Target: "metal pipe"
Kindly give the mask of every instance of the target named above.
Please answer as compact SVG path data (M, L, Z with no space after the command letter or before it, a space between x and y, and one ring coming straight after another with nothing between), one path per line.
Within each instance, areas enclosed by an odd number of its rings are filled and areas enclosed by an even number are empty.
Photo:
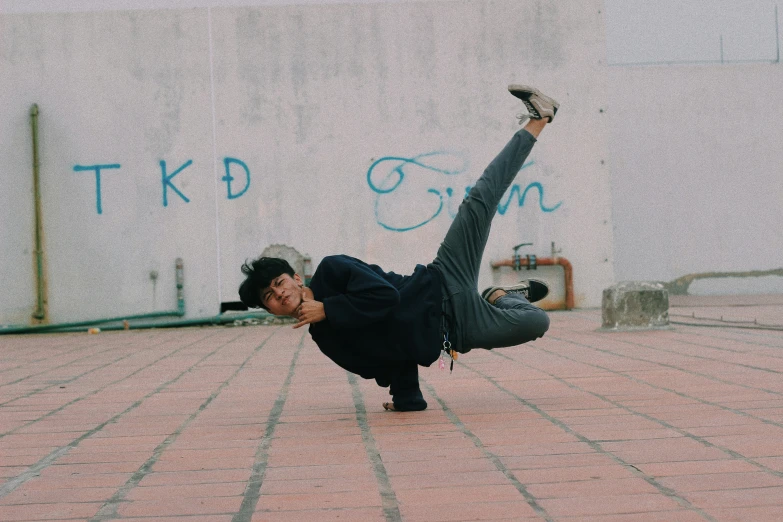
M124 330L202 326L213 326L230 323L247 319L265 319L274 316L264 311L243 314L220 315L211 317L160 322L152 322L129 324L121 324L100 326L100 331L113 331ZM77 323L54 325L58 328L29 327L0 329L1 334L59 333L80 332L90 331L88 327L93 327L104 324L97 322L86 323Z
M695 280L711 278L742 278L753 277L776 276L783 276L783 268L777 268L779 269L742 271L734 272L709 272L689 274L680 277L674 280L664 284L670 295L689 295L689 287Z
M175 263L175 275L177 294L177 315L181 316L185 316L184 287L184 271L182 258L176 258Z
M184 277L183 262L181 258L177 258L175 264L177 292L177 310L154 312L116 317L64 323L52 324L24 327L0 327L0 334L35 333L70 331L81 328L115 322L162 317L169 317L173 316L182 317L185 315L185 305L183 292L184 282Z
M553 258L549 257L547 258L536 258L536 264L540 266L551 266L558 265L562 266L564 270L565 288L565 310L575 309L573 285L573 269L571 263L566 258L560 257ZM492 268L509 267L513 268L516 266L520 266L524 267L528 265L528 261L525 257L518 260L510 259L491 262Z
M34 251L36 270L37 304L33 317L37 322L47 322L47 315L46 282L44 268L43 235L40 188L40 165L38 149L38 119L39 109L37 104L33 104L30 110L30 116L32 132L32 148L33 170L34 198L35 228L35 244Z

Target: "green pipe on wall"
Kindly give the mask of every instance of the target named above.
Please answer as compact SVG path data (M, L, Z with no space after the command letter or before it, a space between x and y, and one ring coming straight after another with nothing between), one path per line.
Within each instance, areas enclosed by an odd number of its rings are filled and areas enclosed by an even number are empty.
M176 320L161 322L153 322L105 325L99 322L66 323L55 325L46 325L46 327L30 327L0 328L0 335L9 334L54 333L82 332L89 331L89 327L97 328L101 331L111 331L141 329L186 327L199 326L213 326L251 319L266 319L274 316L264 311L259 311L243 314L221 315L203 318ZM115 322L120 320L114 319L105 322ZM134 317L120 319L126 321ZM142 316L134 316L137 318Z
M177 258L175 262L176 289L177 295L177 310L152 312L118 317L88 320L84 321L16 327L0 327L0 335L9 334L43 333L52 332L75 331L82 330L86 327L95 327L103 324L161 317L184 317L185 313L184 288L184 270L182 258ZM163 323L149 323L155 327L162 327ZM125 329L123 325L115 329ZM199 319L205 321L210 319Z
M46 284L44 268L43 234L40 189L40 164L38 150L38 119L39 109L37 104L33 104L30 110L30 116L32 132L33 181L34 187L35 233L35 246L34 250L36 269L37 301L36 309L32 317L39 322L46 322L47 318L46 307Z

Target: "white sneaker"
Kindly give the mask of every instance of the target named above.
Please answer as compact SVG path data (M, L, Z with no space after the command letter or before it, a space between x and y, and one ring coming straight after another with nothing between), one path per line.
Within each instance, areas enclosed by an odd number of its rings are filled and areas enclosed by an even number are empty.
M542 119L546 118L550 122L552 122L559 107L559 103L555 100L543 94L535 88L529 86L512 84L508 86L509 93L522 100L528 111L530 119Z
M504 286L495 286L486 288L481 294L481 297L489 302L489 297L497 290L502 290L507 294L517 293L521 294L531 303L539 301L543 299L548 295L549 291L548 285L542 281L534 279L529 279L521 281L514 285Z

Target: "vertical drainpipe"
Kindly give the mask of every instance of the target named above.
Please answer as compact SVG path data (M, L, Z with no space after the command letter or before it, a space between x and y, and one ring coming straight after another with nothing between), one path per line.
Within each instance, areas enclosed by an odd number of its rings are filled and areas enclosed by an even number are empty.
M33 104L30 110L30 116L32 131L32 144L33 166L34 190L35 225L35 246L34 251L36 271L37 299L36 309L32 317L38 322L47 322L47 314L46 283L44 267L43 234L40 191L38 141L38 118L39 110L37 104Z
M177 294L177 316L185 316L184 286L184 275L183 262L182 258L176 258L175 263L175 274Z

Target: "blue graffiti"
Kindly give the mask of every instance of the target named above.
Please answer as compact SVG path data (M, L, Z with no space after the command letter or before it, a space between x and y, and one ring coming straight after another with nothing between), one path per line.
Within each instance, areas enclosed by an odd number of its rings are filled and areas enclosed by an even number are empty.
M191 202L170 180L183 170L192 164L192 160L187 161L171 174L167 175L166 170L166 162L162 159L160 163L162 174L163 196L163 206L167 208L168 204L167 190L169 187L187 203Z
M94 165L88 166L76 165L72 168L76 172L85 171L89 171L91 170L95 172L96 182L96 205L98 214L102 214L101 189L101 180L100 173L102 169L118 169L122 166L119 164L104 164L102 165Z
M540 210L547 213L552 212L559 208L563 202L561 201L551 207L544 206L544 188L542 184L536 181L528 184L522 192L519 184L514 184L510 189L508 198L505 203L501 202L498 206L498 212L502 215L504 215L510 206L515 194L517 195L517 200L519 207L524 207L525 198L529 190L535 188L539 194L539 204Z
M455 169L445 169L425 162L425 159L441 156L460 156L455 154L439 151L419 155L412 158L396 157L383 157L373 162L367 173L367 182L371 189L378 194L375 203L375 210L376 222L385 229L397 232L405 232L421 227L436 218L441 212L443 208L443 197L440 191L434 188L430 188L426 191L437 196L437 208L433 214L419 223L409 226L401 227L389 225L381 218L379 208L381 195L390 194L399 188L406 176L405 167L414 166L430 172L451 176L463 173L467 168L467 162L461 157L462 165ZM379 185L373 181L373 173L377 166L386 162L393 162L392 168L383 179ZM393 178L397 179L388 187L388 181Z
M454 198L455 190L448 186L443 191L433 187L427 188L426 192L435 196L430 198L432 204L428 203L426 208L434 208L434 211L428 211L426 218L417 218L413 224L402 225L389 223L381 216L381 198L391 196L403 183L410 171L416 169L442 175L451 176L464 173L467 169L467 161L458 154L437 151L421 154L410 158L390 156L381 158L373 162L367 173L367 182L372 191L376 194L374 208L376 223L386 230L397 232L407 232L421 227L431 222L441 214L445 205L448 214L452 219L456 217L457 209L462 199ZM540 211L548 213L553 212L562 205L562 201L552 206L545 206L544 201L544 186L539 181L534 181L523 187L518 184L513 184L508 191L508 198L498 204L498 213L504 216L515 199L519 207L523 207L528 192L533 189L538 190ZM461 166L454 169L447 169L434 166L431 159L457 156L462 162ZM391 162L391 168L378 184L373 179L377 167L381 164ZM535 164L532 160L520 167L520 172ZM472 185L465 188L464 197L469 195ZM444 192L449 202L444 202Z
M238 159L229 157L224 158L224 163L226 175L221 179L227 183L227 197L229 200L238 198L244 194L248 190L250 183L250 173L249 169L245 163ZM246 181L244 188L236 194L232 193L231 183L235 178L230 175L230 164L237 164L244 169L245 173Z
M251 177L249 168L242 160L230 157L224 157L225 175L220 179L227 183L227 196L228 200L236 199L244 195L250 186ZM173 182L173 178L192 165L193 160L188 160L173 172L168 175L167 170L167 164L165 160L160 160L162 191L162 201L163 207L167 207L169 202L168 193L169 188L187 204L191 201ZM102 214L102 202L101 171L109 169L119 169L121 164L98 164L94 165L73 165L74 172L94 171L96 180L96 208L98 214ZM231 184L236 178L231 175L231 164L236 164L244 170L245 178L244 186L239 192L235 192Z

